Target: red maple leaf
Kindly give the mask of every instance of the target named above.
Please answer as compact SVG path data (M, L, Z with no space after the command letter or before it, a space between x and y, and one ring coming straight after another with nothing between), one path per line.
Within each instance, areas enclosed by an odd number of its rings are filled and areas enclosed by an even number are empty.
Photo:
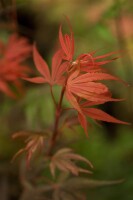
M29 44L27 39L23 37L19 37L15 34L14 34L12 35L11 35L7 44L4 44L1 40L0 45L1 49L0 54L1 57L0 62L0 90L9 96L14 98L16 96L12 90L11 91L10 85L12 85L20 92L22 92L23 89L22 84L20 80L21 77L26 76L28 72L31 72L30 67L23 64L21 64L30 54L32 49L30 44Z
M57 51L54 55L52 59L52 61L51 74L49 68L47 64L43 59L37 50L35 46L33 48L33 58L37 69L40 73L42 76L35 77L31 78L24 78L24 79L34 83L49 83L50 85L59 84L59 85L64 83L64 78L63 73L67 71L67 62L63 62L62 64L62 51L60 50Z
M69 76L66 87L66 94L67 98L74 107L74 108L80 112L81 112L81 110L78 104L76 97L78 97L94 102L102 102L115 101L119 101L119 99L115 99L111 97L111 94L109 90L105 84L97 82L97 81L106 80L112 80L121 81L120 79L116 77L106 73L100 72L89 72L82 74L77 71L75 71Z
M125 122L123 122L109 115L103 111L99 110L95 108L89 108L84 106L98 105L106 102L113 101L119 101L122 99L116 99L111 97L111 93L107 87L103 83L99 83L98 81L105 80L113 80L123 82L122 80L115 76L113 76L104 72L94 72L80 73L77 71L74 72L73 73L72 72L67 81L66 88L66 96L68 100L72 105L74 109L78 110L78 115L79 121L81 125L84 129L86 134L87 134L87 126L86 115L94 119L99 120L117 123L119 123L128 124ZM79 100L88 100L86 101L90 103L85 104L85 103L80 105Z

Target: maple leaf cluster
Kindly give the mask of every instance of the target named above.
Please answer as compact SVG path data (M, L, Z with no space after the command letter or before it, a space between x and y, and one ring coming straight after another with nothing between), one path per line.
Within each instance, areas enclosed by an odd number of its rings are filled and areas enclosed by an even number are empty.
M88 133L87 126L87 122L86 117L92 118L94 120L98 120L116 123L127 124L129 123L124 122L113 117L101 110L93 107L92 106L103 104L110 101L120 101L120 99L113 98L111 93L108 87L100 81L106 80L110 80L119 81L125 84L121 79L106 72L106 70L102 67L106 64L109 63L118 58L116 56L112 58L109 57L117 53L116 52L112 52L99 56L95 56L96 51L79 55L75 60L74 57L74 49L75 45L74 40L74 35L69 20L68 22L70 29L70 34L62 34L62 26L60 26L59 31L59 36L60 48L53 56L52 61L51 72L49 69L48 65L41 56L38 51L34 44L33 51L33 58L37 69L42 76L40 76L29 78L25 78L25 80L35 83L48 83L51 87L56 84L61 85L64 91L66 97L72 106L78 113L78 119L86 134Z
M15 33L10 36L8 41L7 44L6 44L1 41L0 42L0 91L4 92L7 95L13 98L17 97L16 96L14 92L12 90L10 86L13 85L14 88L21 94L21 93L23 90L21 79L22 77L27 76L27 73L31 72L30 68L22 62L26 61L24 60L30 56L32 50L32 46L29 44L28 40L24 37L20 37L16 34Z

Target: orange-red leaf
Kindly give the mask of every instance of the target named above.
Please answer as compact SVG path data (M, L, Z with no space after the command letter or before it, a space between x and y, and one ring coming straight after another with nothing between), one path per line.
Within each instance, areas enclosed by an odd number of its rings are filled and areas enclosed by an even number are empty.
M57 51L54 55L52 59L51 75L47 64L43 59L37 50L35 46L34 47L33 53L34 59L34 61L36 66L38 70L42 75L43 77L23 78L26 80L35 83L46 83L46 82L52 85L56 84L63 85L64 83L65 78L63 74L66 72L67 67L68 63L67 62L63 62L62 64L62 51L60 50Z

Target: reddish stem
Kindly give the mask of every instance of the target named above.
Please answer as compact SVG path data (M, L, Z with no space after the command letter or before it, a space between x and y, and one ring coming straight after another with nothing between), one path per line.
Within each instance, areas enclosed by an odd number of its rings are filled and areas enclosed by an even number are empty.
M50 90L51 94L55 107L57 107L56 101L54 97L52 86L50 84Z
M63 99L63 98L65 91L66 87L65 85L62 89L59 103L56 109L55 118L54 129L52 137L50 143L50 147L48 153L48 155L51 155L53 147L55 146L56 140L58 136L58 132L59 134L58 129L59 121L62 109L61 107Z

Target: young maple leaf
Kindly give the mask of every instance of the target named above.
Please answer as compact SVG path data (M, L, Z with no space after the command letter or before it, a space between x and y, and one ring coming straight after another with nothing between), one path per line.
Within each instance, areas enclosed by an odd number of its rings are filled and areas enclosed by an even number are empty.
M88 173L93 173L87 169L88 170L79 167L77 166L76 165L73 161L81 161L86 162L92 169L93 167L93 166L90 161L83 157L77 154L73 153L73 150L68 148L64 148L59 150L52 156L50 166L50 168L52 175L55 176L55 169L57 168L62 171L65 172L70 172L75 175L78 175L80 171L81 172Z
M27 66L20 63L23 61L30 55L31 51L31 46L28 42L24 37L17 37L17 35L15 34L10 36L9 41L7 44L1 43L0 48L1 46L0 57L0 91L4 92L6 94L11 97L16 98L16 97L15 93L11 90L10 85L13 85L20 93L24 91L23 90L22 84L20 80L23 76L27 76L27 73L31 72L31 69Z
M68 23L70 31L70 34L65 34L63 35L62 31L62 27L60 24L59 33L59 39L62 50L64 54L63 55L63 59L68 61L72 63L71 66L68 66L72 69L70 70L75 70L75 69L80 67L80 69L81 71L90 72L90 70L94 72L104 70L101 66L111 62L116 59L120 57L117 56L113 57L106 60L97 61L97 60L107 58L110 56L114 55L119 52L118 51L114 52L110 52L103 55L98 56L94 57L94 56L97 51L95 51L88 53L82 54L77 57L75 61L73 61L74 53L74 33L73 33L70 21L68 17L66 17L66 19Z
M13 158L13 160L19 155L24 152L26 153L26 157L27 165L28 168L32 157L35 152L43 149L44 147L44 143L48 136L43 132L39 132L25 131L21 131L19 132L18 132L14 134L13 133L13 138L15 139L19 137L26 137L25 144L26 142L26 146L18 151Z
M72 61L74 54L74 36L71 26L69 19L67 17L67 21L70 29L70 35L68 34L63 35L62 30L62 26L60 26L59 31L59 39L62 50L64 54L63 57L63 59L68 61Z
M93 52L85 54L81 54L81 55L77 57L77 60L80 64L81 70L84 71L88 72L93 71L91 72L95 71L93 72L97 71L101 71L105 70L100 66L102 66L111 62L119 58L120 57L116 56L107 60L105 60L97 61L97 60L105 58L113 55L117 53L118 53L118 51L114 52L110 52L103 55L98 56L94 57L94 56L96 52L96 51Z
M37 69L40 73L42 76L35 77L31 78L23 78L26 80L35 83L49 83L50 85L59 84L59 85L64 83L64 77L63 75L65 71L66 73L67 66L67 62L63 62L62 64L62 51L60 50L57 51L54 55L52 59L52 67L51 72L52 70L51 74L47 64L43 59L37 50L35 46L33 48L33 58Z

